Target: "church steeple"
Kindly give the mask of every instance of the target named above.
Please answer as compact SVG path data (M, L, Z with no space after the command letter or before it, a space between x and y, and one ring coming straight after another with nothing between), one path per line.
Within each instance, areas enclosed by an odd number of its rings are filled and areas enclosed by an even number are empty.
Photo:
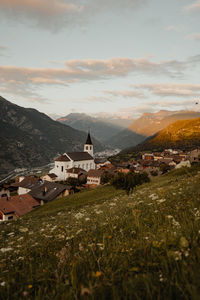
M89 145L93 145L91 139L90 132L88 132L88 134L87 139L85 144Z
M92 157L93 155L93 146L90 134L90 132L88 132L88 134L86 142L84 146L84 152L88 152Z

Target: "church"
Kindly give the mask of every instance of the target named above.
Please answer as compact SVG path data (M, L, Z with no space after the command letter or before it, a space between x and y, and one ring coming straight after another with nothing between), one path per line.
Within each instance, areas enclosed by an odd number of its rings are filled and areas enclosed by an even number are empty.
M80 168L86 171L88 171L91 169L95 169L96 167L93 155L94 155L93 150L94 152L93 146L90 135L90 133L88 133L87 139L85 144L84 147L84 151L82 152L67 152L55 159L55 164L54 169L50 170L50 173L54 173L59 181L66 180L68 176L67 174L67 170L73 168L73 167Z

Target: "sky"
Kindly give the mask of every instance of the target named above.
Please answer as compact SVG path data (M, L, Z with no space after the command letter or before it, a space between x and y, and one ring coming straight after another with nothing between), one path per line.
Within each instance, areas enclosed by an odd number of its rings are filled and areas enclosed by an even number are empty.
M21 106L34 108L55 118L74 112L85 113L95 116L117 116L123 118L135 118L146 112L154 112L165 109L170 110L200 110L200 0L54 0L0 0L0 95L10 101Z

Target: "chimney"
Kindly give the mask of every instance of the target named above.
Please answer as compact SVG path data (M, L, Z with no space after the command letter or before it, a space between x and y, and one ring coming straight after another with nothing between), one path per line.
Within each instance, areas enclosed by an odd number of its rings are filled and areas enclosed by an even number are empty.
M47 186L44 186L43 195L44 197L46 195L47 191L48 191Z

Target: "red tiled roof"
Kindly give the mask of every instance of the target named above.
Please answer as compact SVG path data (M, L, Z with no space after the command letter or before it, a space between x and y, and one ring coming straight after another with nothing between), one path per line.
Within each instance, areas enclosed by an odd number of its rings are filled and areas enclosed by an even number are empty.
M23 194L25 195L20 195L12 196L8 198L4 197L0 199L0 211L1 211L5 214L14 213L18 216L22 216L27 213L31 211L34 208L41 205L29 194Z

